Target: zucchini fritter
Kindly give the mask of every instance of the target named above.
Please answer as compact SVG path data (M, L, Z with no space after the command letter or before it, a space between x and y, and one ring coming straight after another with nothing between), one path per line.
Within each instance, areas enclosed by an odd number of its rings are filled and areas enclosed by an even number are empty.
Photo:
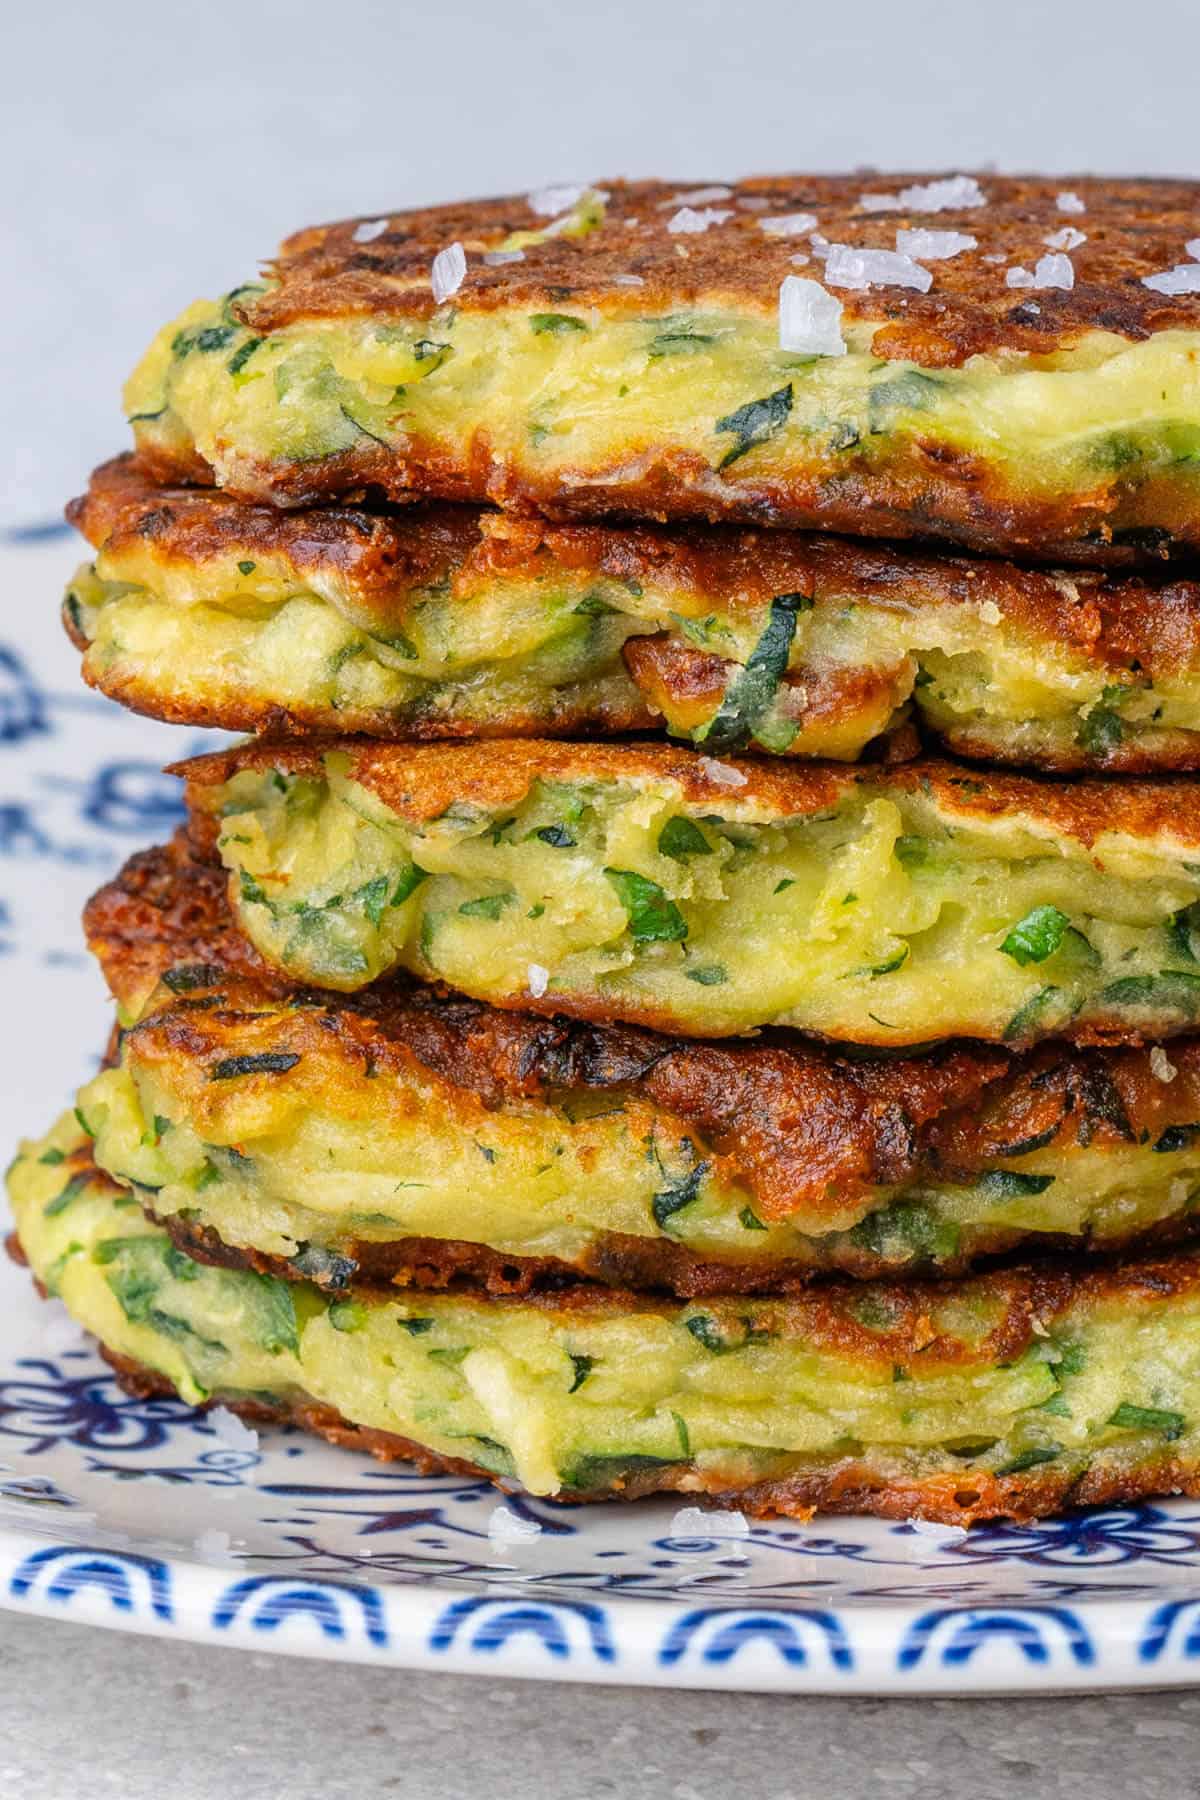
M1200 585L1192 580L1041 571L794 533L687 526L556 526L461 506L382 513L344 507L287 512L241 503L217 491L156 487L125 457L100 468L69 514L98 551L69 587L63 613L89 681L133 708L186 724L257 730L355 731L392 739L665 730L722 752L746 743L773 753L855 760L908 709L961 753L1050 768L1138 772L1200 764Z
M265 959L297 980L351 992L399 967L497 1004L716 1037L783 1025L841 1041L899 1047L960 1035L1024 1045L1048 1036L1134 1041L1182 1032L1200 1017L1200 788L1193 781L1059 784L920 761L891 768L722 761L671 747L506 741L474 746L386 746L351 740L329 744L258 743L184 763L197 843L214 842L227 867L236 919Z
M966 1521L992 1516L1027 1518L1075 1504L1200 1488L1200 1255L1079 1273L1067 1267L1001 1270L957 1284L825 1285L797 1298L664 1302L589 1287L510 1300L454 1294L333 1294L268 1275L204 1266L179 1253L128 1197L92 1169L80 1127L67 1114L44 1140L24 1145L8 1179L20 1248L43 1290L57 1295L127 1373L200 1405L215 1400L288 1418L383 1454L479 1471L534 1494L593 1500L669 1489L758 1513L807 1514L813 1507Z
M1117 564L1200 545L1200 303L1187 247L1200 228L1200 187L1184 181L1002 177L926 182L900 177L794 175L744 181L697 206L669 184L646 182L465 203L303 230L285 243L263 279L189 308L160 334L126 388L126 406L148 466L167 479L214 481L246 497L296 505L374 489L398 499L415 492L568 516L699 517L897 537L931 537L1027 557Z
M497 1291L519 1291L581 1274L610 1284L693 1294L787 1288L828 1267L863 1276L932 1269L958 1271L975 1258L1026 1242L1108 1249L1141 1234L1189 1233L1200 1184L1200 1042L1187 1039L1160 1051L1045 1048L1023 1055L961 1044L914 1058L853 1057L791 1041L704 1045L625 1028L540 1020L388 980L354 999L287 988L234 934L218 871L190 866L180 848L140 854L88 904L86 931L126 1023L114 1065L81 1090L78 1107L100 1168L137 1193L181 1246L200 1254L279 1258L325 1287L366 1280L440 1285L467 1276Z

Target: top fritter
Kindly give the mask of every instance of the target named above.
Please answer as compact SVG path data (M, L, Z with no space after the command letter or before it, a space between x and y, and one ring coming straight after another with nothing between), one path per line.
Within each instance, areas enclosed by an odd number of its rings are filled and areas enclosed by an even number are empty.
M616 514L737 520L881 536L938 538L981 549L1112 565L1200 550L1200 183L1175 180L782 176L687 190L650 182L566 188L313 228L287 240L265 279L190 308L160 335L129 383L127 405L147 466L160 476L214 482L246 497L293 505L375 490L395 499L415 492L568 516Z

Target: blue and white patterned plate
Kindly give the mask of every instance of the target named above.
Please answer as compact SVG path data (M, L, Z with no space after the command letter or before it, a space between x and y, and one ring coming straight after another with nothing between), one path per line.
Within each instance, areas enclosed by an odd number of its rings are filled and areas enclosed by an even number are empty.
M11 1608L153 1634L383 1664L606 1682L856 1693L972 1693L1188 1683L1200 1678L1200 1501L1105 1510L1032 1527L950 1531L854 1519L757 1525L681 1511L671 1502L583 1509L499 1497L484 1483L414 1474L280 1430L254 1435L227 1417L203 1418L175 1401L129 1399L59 1306L40 1303L21 1270L0 1269L0 1601ZM88 892L131 850L165 836L176 819L176 790L160 764L199 745L200 737L131 718L83 689L56 620L56 593L73 560L69 539L49 529L0 546L6 628L0 640L0 964L8 1032L1 1046L0 1149L42 1129L95 1063L109 1020L100 981L81 948L77 914Z

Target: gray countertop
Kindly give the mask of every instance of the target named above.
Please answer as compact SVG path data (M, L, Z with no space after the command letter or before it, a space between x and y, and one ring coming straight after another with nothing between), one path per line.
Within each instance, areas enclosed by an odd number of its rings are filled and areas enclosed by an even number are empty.
M387 1671L163 1642L0 1613L0 1795L67 1800L111 1794L132 1800L356 1800L374 1794L437 1800L779 1800L916 1800L1010 1800L1017 1791L1045 1800L1174 1800L1200 1793L1194 1754L1200 1720L1200 1692L1074 1698L886 1701L598 1688Z

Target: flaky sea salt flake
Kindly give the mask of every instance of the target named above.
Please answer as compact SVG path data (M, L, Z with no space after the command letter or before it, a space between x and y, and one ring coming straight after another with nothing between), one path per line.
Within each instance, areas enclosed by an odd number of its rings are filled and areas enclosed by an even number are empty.
M493 1510L488 1519L488 1537L494 1546L504 1547L534 1541L542 1535L542 1527L536 1520L526 1518L501 1502Z
M818 282L808 277L788 275L781 283L779 293L779 344L781 349L805 354L839 356L846 354L847 347L841 332L842 303Z
M1060 253L1049 253L1039 259L1032 272L1020 265L1010 268L1006 273L1006 285L1011 288L1051 289L1070 290L1074 285L1074 269L1069 257Z
M527 203L537 215L550 218L573 209L590 190L587 183L561 183L548 185L532 192L527 197Z
M700 207L731 198L734 190L724 185L711 185L687 191L682 191L659 203L660 208L664 210L670 206Z
M896 251L914 259L924 261L947 260L976 247L978 241L973 235L947 230L915 228L896 230Z
M758 227L767 235L783 237L798 236L812 230L817 224L817 216L810 213L799 212L791 214L782 214L762 217L757 220Z
M1142 285L1154 291L1170 296L1200 292L1200 261L1179 265L1169 270L1142 278Z
M936 212L967 209L987 205L986 197L975 178L962 174L904 188L896 195L864 194L859 197L860 209L870 212Z
M235 1413L225 1406L217 1406L208 1412L207 1419L219 1441L230 1449L258 1451L260 1441L258 1432L244 1423Z
M718 785L730 788L739 788L747 784L747 777L741 770L703 755L698 758L699 766L707 777Z
M932 285L933 275L908 256L891 250L832 244L829 249L825 265L825 277L829 285L853 291L864 291L873 286L898 287L927 292Z
M751 1528L745 1516L739 1511L708 1511L695 1506L678 1509L671 1520L670 1536L681 1538L744 1539L750 1536Z
M512 250L496 250L483 253L482 262L489 266L500 266L525 260L525 252L519 248Z
M1068 190L1057 193L1056 198L1056 206L1058 211L1066 214L1077 215L1085 212L1086 208L1084 203L1075 192Z
M1087 242L1087 235L1073 226L1067 225L1045 237L1042 242L1051 250L1068 252L1077 248Z
M356 227L352 235L354 243L367 243L375 240L387 230L390 222L386 217L378 220L360 222Z
M531 963L527 970L527 985L530 996L534 998L541 998L546 992L550 978L548 969L536 963Z
M460 288L466 275L467 267L465 252L461 243L456 241L435 255L431 268L431 285L435 300L440 305Z
M1154 1076L1159 1082L1167 1084L1174 1080L1178 1073L1177 1067L1171 1063L1164 1049L1156 1044L1150 1051L1149 1061L1151 1070Z
M667 222L667 230L674 234L698 234L706 232L710 226L721 224L733 216L732 210L709 207L697 210L689 206L682 206Z

